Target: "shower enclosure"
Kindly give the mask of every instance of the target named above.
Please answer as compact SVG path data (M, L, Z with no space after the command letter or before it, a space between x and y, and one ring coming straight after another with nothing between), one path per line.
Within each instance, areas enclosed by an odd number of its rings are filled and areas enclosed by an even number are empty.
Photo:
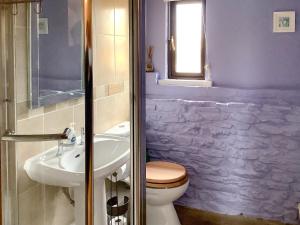
M0 91L1 105L0 109L1 153L1 198L2 202L1 219L3 225L43 224L78 225L142 224L144 220L144 190L143 185L144 169L143 110L143 101L140 97L143 89L142 62L140 51L143 41L140 17L142 5L139 1L131 0L98 1L64 0L22 1L0 0L0 71L1 86Z

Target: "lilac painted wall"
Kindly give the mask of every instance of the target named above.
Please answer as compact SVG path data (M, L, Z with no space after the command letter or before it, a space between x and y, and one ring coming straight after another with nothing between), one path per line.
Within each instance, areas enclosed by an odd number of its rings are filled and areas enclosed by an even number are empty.
M147 99L147 127L146 131L147 139L147 149L152 160L165 160L179 163L185 166L188 171L190 182L189 188L184 195L177 203L195 208L222 213L236 215L242 214L262 218L267 218L297 224L297 204L300 200L300 138L300 109L299 104L290 104L290 98L282 99L275 104L268 101L271 94L281 94L280 90L267 93L259 104L258 99L245 91L238 91L245 99L241 102L225 102L204 100L158 99ZM300 93L286 92L290 97L300 97Z
M295 88L300 87L300 23L297 23L296 33L290 33L280 34L272 32L272 23L273 11L296 10L296 16L300 15L300 3L296 0L225 0L221 1L217 0L207 0L207 35L209 62L212 68L212 76L216 86L244 88ZM154 65L160 74L165 75L164 62L164 19L165 15L164 4L162 0L147 0L147 45L154 45Z
M146 46L152 45L154 48L153 59L153 63L155 67L155 71L159 72L160 74L164 74L165 72L164 52L165 44L165 27L164 23L165 19L165 5L163 1L164 0L146 0L146 34L145 36Z
M213 80L217 86L222 86L256 88L275 88L300 87L300 20L297 24L296 33L288 33L280 34L272 32L272 23L273 11L292 10L296 11L298 17L300 14L300 3L296 0L226 0L221 1L217 0L207 0L207 32L209 61L211 62Z
M165 46L165 10L165 5L163 1L164 0L145 0L146 4L146 33L145 38L146 46L152 45L154 47L153 58L153 63L156 71L163 75L165 74L164 50Z

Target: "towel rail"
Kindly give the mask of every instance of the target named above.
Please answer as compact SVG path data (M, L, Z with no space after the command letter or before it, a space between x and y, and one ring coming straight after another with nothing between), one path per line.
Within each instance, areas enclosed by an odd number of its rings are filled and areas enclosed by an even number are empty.
M1 5L5 6L12 5L12 15L14 15L14 16L18 14L18 4L25 4L32 3L36 3L36 8L34 10L37 15L39 15L41 13L42 9L42 0L0 0L0 7Z
M7 5L11 4L15 4L28 3L41 3L41 0L0 0L0 5L3 4L7 4Z

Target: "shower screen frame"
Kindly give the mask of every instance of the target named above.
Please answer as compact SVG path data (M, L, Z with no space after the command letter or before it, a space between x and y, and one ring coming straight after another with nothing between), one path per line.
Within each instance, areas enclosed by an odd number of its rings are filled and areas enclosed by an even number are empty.
M143 0L129 0L129 17L130 63L130 95L131 143L131 216L134 225L146 225L146 218L145 207L146 203L145 192L145 144L144 126L145 112L144 92L145 88L144 63L144 21L145 9ZM86 155L85 160L85 173L86 177L85 182L85 197L86 225L93 225L94 221L93 188L94 190L93 177L94 175L93 166L93 82L92 35L92 0L84 0L84 57L85 103L86 132L85 139Z

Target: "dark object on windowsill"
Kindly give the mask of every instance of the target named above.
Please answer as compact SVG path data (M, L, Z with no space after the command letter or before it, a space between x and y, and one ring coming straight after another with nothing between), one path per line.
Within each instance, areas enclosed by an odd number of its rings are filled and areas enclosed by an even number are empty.
M146 72L154 72L154 68L152 64L147 64L146 67Z
M153 51L153 47L151 46L150 45L147 49L147 57L146 68L146 72L154 72L154 67L152 61Z

